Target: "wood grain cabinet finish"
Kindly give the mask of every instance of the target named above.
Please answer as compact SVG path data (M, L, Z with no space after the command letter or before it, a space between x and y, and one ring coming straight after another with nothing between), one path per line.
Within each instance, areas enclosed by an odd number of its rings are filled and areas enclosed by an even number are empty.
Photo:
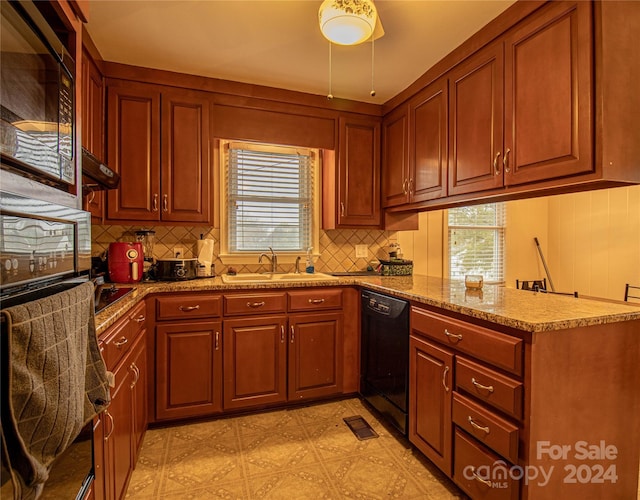
M381 128L380 119L375 117L340 117L338 121L338 147L335 154L326 154L323 171L324 185L323 228L328 229L358 227L378 228L381 224L380 163L380 140Z
M452 421L451 417L452 407L454 356L452 352L426 340L412 335L410 339L409 390L409 440L446 474L451 475L452 465Z
M287 348L288 338L286 333L287 321L285 314L276 316L259 316L224 320L223 352L224 360L224 387L223 406L225 410L287 402Z
M593 68L591 50L593 45L592 28L592 5L587 2L559 2L529 16L499 40L482 49L450 72L450 138L449 195L460 194L543 181L593 172L593 107L592 100Z
M343 368L342 343L343 336L342 313L295 314L289 316L288 375L288 401L316 398L342 393Z
M389 207L421 202L446 196L448 132L448 82L446 78L441 78L428 86L411 99L408 104L402 107L384 119L383 156L383 207Z
M222 322L207 320L188 321L158 323L156 327L156 419L161 420L185 418L213 414L222 410Z
M121 175L120 187L108 192L107 221L132 221L210 223L212 211L211 171L209 157L210 101L206 94L193 91L170 91L160 86L133 82L109 81L107 96L108 152L108 165Z

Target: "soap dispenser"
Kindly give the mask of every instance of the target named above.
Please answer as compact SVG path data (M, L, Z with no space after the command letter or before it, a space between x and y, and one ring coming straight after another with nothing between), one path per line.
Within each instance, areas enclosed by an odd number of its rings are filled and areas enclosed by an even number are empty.
M313 274L315 270L314 267L313 259L312 254L312 249L310 246L307 251L306 268L306 273L311 274Z

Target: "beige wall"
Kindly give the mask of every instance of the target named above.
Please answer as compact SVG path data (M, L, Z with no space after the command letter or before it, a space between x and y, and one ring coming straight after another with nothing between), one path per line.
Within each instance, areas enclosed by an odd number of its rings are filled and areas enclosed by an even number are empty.
M543 278L546 274L534 241L537 236L556 291L578 291L580 295L622 300L624 295L624 283L640 284L640 186L627 187L507 202L506 254L506 286L515 288L515 280ZM397 237L406 258L414 259L414 273L436 276L447 276L446 255L445 211L420 213L420 227L418 231L399 232Z

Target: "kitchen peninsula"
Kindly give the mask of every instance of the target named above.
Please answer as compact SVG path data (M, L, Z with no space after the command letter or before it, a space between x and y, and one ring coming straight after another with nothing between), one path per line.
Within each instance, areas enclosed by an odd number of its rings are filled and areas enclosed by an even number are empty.
M171 301L176 312L183 298L188 298L181 312L197 307L193 299L201 299L202 307L193 310L199 320L179 321L172 324L198 324L198 333L208 324L212 352L227 347L226 324L258 326L258 316L237 316L225 304L266 304L285 326L305 315L296 311L301 294L323 293L325 310L312 313L314 320L335 321L344 331L335 337L337 343L335 369L339 377L332 389L334 396L358 392L358 291L361 286L411 301L410 399L409 440L472 497L484 495L491 489L492 498L630 498L637 493L640 440L640 363L640 306L539 293L489 285L478 291L467 291L463 282L414 275L405 277L346 277L290 283L225 284L220 277L180 282L139 284L134 293L96 315L100 338L113 338L111 331L143 300L146 304L149 422L157 423L186 418L186 413L158 419L156 399L176 382L153 380L163 369L157 335L168 325L160 298ZM189 408L205 417L231 413L237 400L227 402L218 392L208 408ZM254 411L296 401L285 397L278 402L251 403ZM211 366L211 377L223 377L221 366ZM227 391L227 382L218 380L219 392Z

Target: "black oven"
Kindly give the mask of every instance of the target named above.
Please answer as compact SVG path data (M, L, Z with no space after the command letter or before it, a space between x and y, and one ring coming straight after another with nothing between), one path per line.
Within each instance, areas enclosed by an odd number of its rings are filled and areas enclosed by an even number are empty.
M38 8L38 3L31 1L2 0L0 39L0 152L3 166L17 171L22 174L63 189L76 183L76 174L74 156L74 62L61 41Z
M81 210L45 201L41 201L7 192L0 192L0 308L5 308L39 299L76 286L89 280L91 241L90 214ZM89 423L67 450L55 460L40 499L84 499L93 478L93 425ZM6 469L2 468L0 479L0 498L12 498L13 486ZM8 353L6 330L3 322L0 333L0 352ZM5 382L8 377L8 358L2 354L1 377ZM3 422L7 415L3 410L2 415Z

